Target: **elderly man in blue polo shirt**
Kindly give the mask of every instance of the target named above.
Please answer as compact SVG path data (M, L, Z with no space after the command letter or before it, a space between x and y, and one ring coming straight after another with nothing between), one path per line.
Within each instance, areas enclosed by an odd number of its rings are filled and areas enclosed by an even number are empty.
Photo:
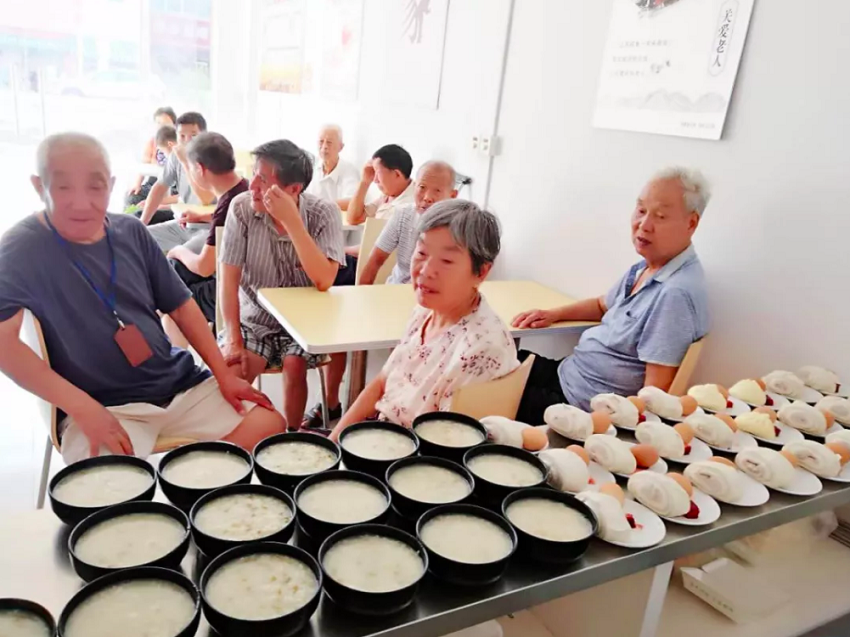
M548 406L565 402L588 410L590 401L597 394L610 392L624 396L634 395L645 385L668 390L690 345L708 332L709 316L704 272L691 241L710 197L708 185L699 172L681 168L661 170L646 186L637 201L631 220L633 246L641 258L605 296L588 299L561 308L523 312L513 320L513 327L542 328L559 321L592 320L602 323L583 334L572 355L560 361L536 358L518 413L518 420L536 425L543 422L543 413ZM530 352L520 352L520 361L529 356Z

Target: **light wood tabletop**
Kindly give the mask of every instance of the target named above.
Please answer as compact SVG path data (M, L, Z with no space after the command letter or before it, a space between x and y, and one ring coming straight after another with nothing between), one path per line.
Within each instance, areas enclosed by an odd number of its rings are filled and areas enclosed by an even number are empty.
M324 293L312 288L287 288L263 289L259 291L259 301L281 324L306 351L314 354L385 349L395 346L403 335L415 303L413 288L409 285L362 286L336 287ZM528 309L550 309L574 302L573 298L538 283L530 281L493 281L483 283L482 293L499 316L508 325L517 314ZM514 337L572 332L580 332L596 323L590 322L565 322L540 330L511 330Z

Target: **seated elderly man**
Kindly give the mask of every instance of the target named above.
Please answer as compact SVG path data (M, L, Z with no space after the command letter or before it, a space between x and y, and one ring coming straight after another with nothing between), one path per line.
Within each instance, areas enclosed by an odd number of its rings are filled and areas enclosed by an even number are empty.
M318 144L318 158L314 165L314 178L306 190L307 193L329 201L335 202L342 211L347 210L350 200L357 190L360 177L358 170L354 165L341 158L340 154L344 147L342 129L336 125L330 124L325 126L320 130Z
M398 207L414 202L414 182L410 179L414 162L409 153L400 146L392 144L379 148L364 166L359 186L351 200L346 212L346 219L349 226L364 223L367 217L374 217L380 219L389 219ZM365 198L373 181L377 185L382 194L371 202L365 204Z
M37 174L31 180L45 208L19 222L0 240L0 369L20 386L56 406L64 414L59 426L62 454L67 463L103 453L150 455L159 436L230 441L250 450L261 439L283 430L283 420L265 397L228 369L200 310L143 225L133 216L106 212L114 181L105 149L94 137L68 132L46 138L37 149ZM33 313L43 328L50 366L19 339L25 309ZM171 317L210 369L198 368L188 351L172 348L160 324L158 311Z
M453 393L464 385L483 382L504 376L518 367L516 351L509 331L479 292L479 288L490 272L500 249L500 229L495 217L468 201L450 200L435 204L422 218L412 266L412 280L418 304L408 324L405 334L380 373L364 390L330 435L335 441L347 426L376 416L409 427L419 414L450 409Z
M307 369L320 361L321 357L307 354L271 314L260 305L256 292L261 288L314 286L323 291L330 288L344 259L341 217L337 205L303 192L313 178L312 163L308 154L288 140L278 140L261 145L253 151L255 166L249 192L235 197L228 214L220 259L222 264L221 297L225 327L220 339L226 359L239 370L243 378L252 381L268 367L282 368L284 414L290 429L298 429L305 409L307 397Z
M646 186L638 199L631 219L632 243L641 258L606 295L548 311L534 310L518 315L513 322L514 327L541 328L560 321L601 321L601 325L585 331L572 355L560 362L536 357L517 418L531 424L542 424L544 409L553 404L568 403L587 410L591 399L599 393L613 393L629 397L646 385L668 390L690 345L705 336L710 325L704 272L691 241L710 198L709 188L699 172L673 167L658 173ZM520 358L524 360L529 354L521 351Z

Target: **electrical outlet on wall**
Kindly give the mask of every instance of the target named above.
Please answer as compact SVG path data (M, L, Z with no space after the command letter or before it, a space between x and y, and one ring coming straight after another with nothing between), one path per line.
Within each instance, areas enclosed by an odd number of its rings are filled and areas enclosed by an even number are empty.
M473 135L471 139L471 146L472 150L479 150L480 144L480 136L478 135Z

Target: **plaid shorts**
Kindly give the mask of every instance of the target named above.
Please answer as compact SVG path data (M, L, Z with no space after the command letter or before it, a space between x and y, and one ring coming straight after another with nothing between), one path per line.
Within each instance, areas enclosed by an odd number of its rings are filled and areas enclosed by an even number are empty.
M241 332L244 343L246 349L264 358L267 362L267 368L281 368L283 359L289 356L296 356L306 360L308 369L316 368L327 360L327 355L309 354L285 331L269 334L259 339L246 326L241 325Z

